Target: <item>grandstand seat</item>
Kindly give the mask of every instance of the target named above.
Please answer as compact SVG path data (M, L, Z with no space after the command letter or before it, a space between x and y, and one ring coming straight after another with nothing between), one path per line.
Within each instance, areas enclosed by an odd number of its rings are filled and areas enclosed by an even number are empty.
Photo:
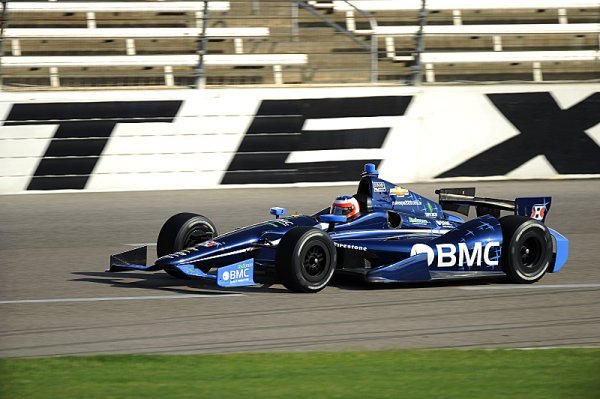
M135 39L173 39L190 38L195 40L201 36L202 28L160 28L39 28L7 28L4 32L4 37L11 40L12 55L17 56L22 54L20 40L45 40L43 41L70 39L126 39L126 45L123 49L129 55L136 55ZM210 39L217 39L234 38L235 53L243 54L243 38L260 38L269 36L269 29L262 27L236 27L232 28L222 27L211 27L206 29L206 37ZM196 51L197 45L188 47L188 51ZM74 51L73 46L69 46L70 51ZM89 47L89 43L85 42L85 46Z
M555 35L556 40L552 41L547 44L556 46L567 40L575 38L574 42L588 34L591 40L590 47L598 49L598 35L600 31L600 23L579 23L577 24L507 24L485 25L441 25L423 26L423 32L426 42L426 49L432 48L427 43L433 38L454 39L453 48L458 51L462 46L471 47L458 40L465 37L472 38L491 37L486 46L495 51L503 51L503 38L507 36L541 37ZM386 57L396 59L396 48L394 42L394 37L413 37L420 28L416 26L377 26L372 32L375 41L381 37L385 37L386 49ZM545 47L545 44L537 43L541 47ZM446 47L452 47L448 43Z
M420 54L426 81L544 80L553 79L599 79L600 72L598 56L600 29L600 6L597 0L426 0L428 13L423 30L418 29L422 0L404 0L308 1L290 14L290 4L285 2L260 1L210 1L206 41L199 42L202 30L204 1L104 1L30 0L8 2L3 48L2 73L4 87L27 87L52 83L54 87L99 85L118 86L121 78L124 84L187 86L195 79L200 43L205 44L207 80L212 84L281 83L285 72L285 83L319 84L362 83L374 81L410 82L415 71L416 37L422 33L424 49ZM372 17L353 7L370 12ZM349 30L331 28L336 25Z
M599 65L596 51L599 47L600 33L600 3L595 0L534 0L530 1L512 0L429 0L424 4L429 14L421 32L418 23L418 16L423 4L421 0L375 0L337 1L312 1L314 7L330 9L344 15L346 28L358 35L371 36L371 40L385 39L385 56L394 62L411 64L414 60L415 36L419 33L423 35L425 52L421 56L421 61L427 62L427 82L435 81L434 64L444 64L451 69L456 64L470 64L487 65L494 63L511 66L506 70L510 74L520 62L527 63L533 72L533 81L542 81L541 69L544 62L555 62L554 66L574 61L588 64L591 70ZM371 13L377 19L377 27L358 26L354 18L357 9ZM472 70L465 74L473 74Z
M182 12L197 11L202 12L204 5L204 1L171 1L167 2L131 1L107 2L89 1L85 2L53 1L36 1L29 2L25 1L13 2L8 2L7 9L10 12L25 12L29 13L42 12L62 12L66 13L91 12L133 12L137 11L152 12ZM230 10L230 1L209 1L208 6L209 12L225 12ZM0 6L0 10L4 7Z
M525 66L529 64L531 80L538 82L544 81L542 63L551 63L566 62L571 63L592 62L596 64L600 61L600 50L589 50L585 51L543 51L525 52L523 51L513 52L445 52L441 53L431 52L421 54L421 61L425 66L425 76L427 82L432 83L436 81L435 70L434 64L445 64L453 68L457 64L477 64L480 71L485 71L486 67L480 65L493 63L502 64L506 64L510 66ZM518 72L523 73L523 68L516 68ZM468 70L462 72L468 72Z
M4 38L9 39L10 47L6 48L1 67L23 81L49 81L53 87L62 86L61 82L75 82L79 76L82 81L100 81L111 82L110 77L128 73L148 75L145 71L152 71L149 81L158 82L156 68L163 69L164 85L171 86L177 83L173 76L180 72L192 76L198 64L199 39L202 33L204 1L133 1L111 2L94 1L82 2L27 1L8 3L7 10L10 16L8 27L4 31ZM213 25L206 28L206 38L219 46L204 57L204 63L207 68L219 66L241 71L273 67L273 82L283 84L283 67L293 65L306 65L308 56L301 54L244 54L244 39L267 39L270 35L269 27L227 26L213 19ZM209 16L230 11L230 1L209 1ZM220 43L225 39L234 39L233 49L223 47ZM253 41L250 47L255 52L257 44Z
M59 68L88 67L108 67L112 68L127 67L164 67L165 75L165 85L173 87L173 67L196 67L199 62L199 55L124 55L122 56L66 56L44 57L13 56L3 57L2 62L4 68L49 68L50 80L52 87L60 87ZM307 56L303 54L236 54L232 55L204 55L204 65L209 66L273 66L274 82L278 84L283 84L282 66L289 65L305 65L307 61Z

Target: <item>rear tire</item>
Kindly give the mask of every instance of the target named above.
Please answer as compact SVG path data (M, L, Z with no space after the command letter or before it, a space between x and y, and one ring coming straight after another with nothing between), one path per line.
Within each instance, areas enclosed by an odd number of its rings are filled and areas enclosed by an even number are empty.
M204 216L192 213L180 213L173 216L166 221L160 230L157 241L157 256L160 257L170 254L212 239L218 235L216 227L212 221ZM188 278L186 275L178 270L164 269L168 274L177 278ZM206 272L209 270L200 269Z
M503 269L512 283L532 283L539 280L547 271L551 262L553 251L552 238L546 226L540 222L523 216L507 216L499 219L502 228L503 236L502 254L501 259Z
M310 227L296 227L287 232L282 238L278 246L276 257L276 268L277 274L283 285L290 290L295 292L312 293L322 290L330 281L335 270L337 259L337 254L335 246L328 234L321 230Z

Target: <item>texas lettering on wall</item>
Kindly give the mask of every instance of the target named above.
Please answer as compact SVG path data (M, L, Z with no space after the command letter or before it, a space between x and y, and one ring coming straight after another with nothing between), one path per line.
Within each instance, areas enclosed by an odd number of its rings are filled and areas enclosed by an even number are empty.
M600 123L600 93L595 93L567 109L561 109L549 92L488 94L488 98L507 120L519 130L520 134L484 151L436 177L468 177L503 176L539 155L543 155L559 174L600 174L600 148L593 139L586 134L585 130L591 128Z
M117 123L172 122L183 101L113 101L107 102L38 103L18 103L13 105L5 121L3 126L30 125L43 125L54 124L58 126L26 189L29 190L84 189Z
M475 94L482 105L473 109L458 109L460 115L436 107L418 93L410 95L384 95L325 97L321 89L317 98L291 99L237 98L234 92L224 91L217 96L187 95L177 100L121 101L87 101L23 103L10 103L2 126L26 125L34 131L38 125L46 133L48 125L56 127L53 133L38 140L34 151L11 150L24 147L30 140L22 130L17 137L7 134L3 139L9 144L0 155L5 165L13 159L28 158L27 168L13 162L1 177L7 182L20 178L20 186L9 190L112 189L125 186L142 189L172 187L171 181L198 179L187 187L207 188L236 184L273 184L354 181L365 163L379 164L388 160L401 161L402 151L415 151L425 156L415 158L413 169L436 164L428 178L505 176L536 157L543 156L558 174L600 174L600 150L597 133L600 120L600 93L587 91L578 103L562 108L550 92L516 92L497 94ZM480 131L493 145L482 145L475 156L439 161L437 151L445 148L432 147L431 139L443 135L460 141L461 130L452 124L452 118L467 118L471 111L502 115L498 132L511 125L518 134L504 140L493 131ZM148 146L156 176L151 179L141 164L134 172L124 174L112 163L109 174L100 170L111 162L131 162L140 151L114 132L116 124L174 122L185 101L185 135L176 124L161 127L156 135L148 136ZM428 131L427 118L447 120L447 130ZM108 157L99 163L105 152L111 150L113 144L125 149L117 161ZM179 137L168 153L155 143L169 141L171 135ZM171 168L173 158L187 156L180 169ZM113 173L120 173L121 186L113 185ZM399 181L403 175L402 168L391 171ZM239 120L250 116L249 125L240 125ZM210 111L206 110L206 100L221 102L212 104ZM135 141L142 147L146 143L143 135ZM232 115L226 106L235 102L235 111ZM452 98L450 92L438 94L448 100ZM396 145L409 142L404 148ZM98 186L97 176L103 176Z
M356 149L381 149L392 126L374 127L361 127L359 121L354 128L336 129L335 122L342 123L347 118L365 118L374 119L385 116L403 116L413 96L378 96L369 97L309 99L289 100L263 100L220 184L273 184L303 182L325 182L346 181L354 179L365 163L379 164L381 159L364 158L313 162L286 162L293 152ZM329 119L333 122L332 128L325 130L308 130L302 129L307 121Z

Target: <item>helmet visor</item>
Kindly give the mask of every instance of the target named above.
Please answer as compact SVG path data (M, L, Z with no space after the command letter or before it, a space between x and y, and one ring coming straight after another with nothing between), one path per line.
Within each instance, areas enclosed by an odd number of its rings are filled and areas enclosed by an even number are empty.
M352 211L354 207L352 204L333 204L331 208L330 213L336 215L343 215L345 216L352 212Z

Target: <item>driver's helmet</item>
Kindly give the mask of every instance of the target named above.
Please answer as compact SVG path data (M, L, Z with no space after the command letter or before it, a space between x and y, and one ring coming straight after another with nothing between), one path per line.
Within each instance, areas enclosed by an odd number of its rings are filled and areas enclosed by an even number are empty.
M349 218L357 215L360 211L359 204L355 197L349 196L343 196L335 198L336 199L331 206L330 213L336 215L343 215Z

